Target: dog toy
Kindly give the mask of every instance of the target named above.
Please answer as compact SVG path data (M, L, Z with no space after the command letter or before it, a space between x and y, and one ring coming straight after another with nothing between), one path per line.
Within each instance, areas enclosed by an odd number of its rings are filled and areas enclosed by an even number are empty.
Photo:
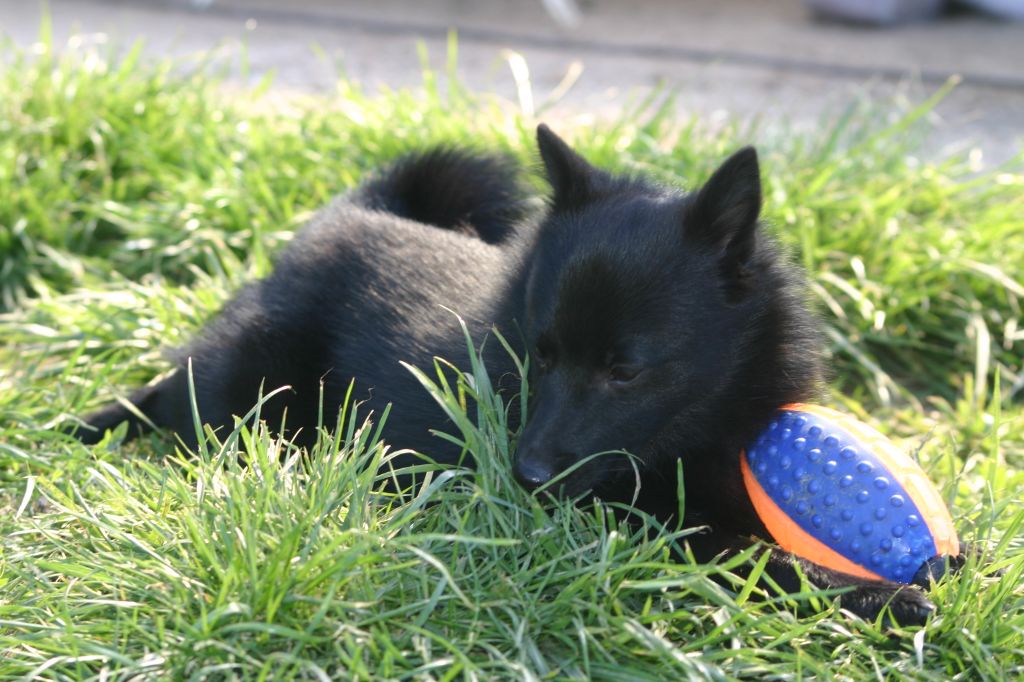
M881 433L849 416L818 405L794 404L783 407L776 417L740 457L742 476L753 506L773 539L785 550L823 566L868 579L884 579L905 584L926 581L929 575L941 575L940 564L960 553L959 542L948 510L935 486L917 464Z

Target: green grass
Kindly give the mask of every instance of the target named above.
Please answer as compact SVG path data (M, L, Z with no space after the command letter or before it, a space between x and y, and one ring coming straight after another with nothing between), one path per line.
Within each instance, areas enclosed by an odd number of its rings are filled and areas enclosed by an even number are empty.
M509 480L510 435L482 367L426 371L482 466L479 471L437 471L413 501L380 494L377 466L389 457L365 416L351 407L307 457L260 430L211 439L197 458L176 454L173 443L154 436L126 446L113 439L88 449L56 429L168 368L159 351L187 338L242 282L269 270L272 254L316 208L386 160L426 142L451 141L505 149L533 163L533 125L503 104L427 73L424 90L369 96L345 81L330 95L269 105L263 88L225 94L212 66L144 65L135 51L120 59L83 51L26 56L8 48L0 77L0 535L0 679L254 678L261 679L571 679L652 680L696 678L1005 679L1024 674L1024 406L1024 323L1024 172L1021 164L978 173L963 159L925 160L914 146L930 103L894 118L885 107L865 104L824 122L819 136L769 139L740 125L712 134L697 121L681 121L672 106L641 103L619 119L590 129L559 127L595 163L691 186L740 143L757 141L764 160L767 219L809 271L830 339L836 403L871 422L915 452L947 496L964 537L986 547L1001 579L976 566L930 591L940 610L925 628L887 629L840 614L826 593L752 600L742 583L725 590L710 578L731 568L672 562L670 549L687 531L644 532L616 522L615 509L542 508ZM251 455L244 467L236 455L242 441Z

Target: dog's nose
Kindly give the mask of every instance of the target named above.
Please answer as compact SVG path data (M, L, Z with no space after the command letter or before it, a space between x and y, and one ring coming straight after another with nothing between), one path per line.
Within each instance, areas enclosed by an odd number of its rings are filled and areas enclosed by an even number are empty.
M549 481L554 477L555 473L552 469L540 461L522 458L518 458L513 467L513 473L516 480L525 490L532 492Z

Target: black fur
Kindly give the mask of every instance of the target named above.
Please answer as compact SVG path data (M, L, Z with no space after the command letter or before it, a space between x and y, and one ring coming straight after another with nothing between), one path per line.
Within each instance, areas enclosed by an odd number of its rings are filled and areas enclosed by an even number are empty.
M281 254L272 275L243 289L191 345L175 355L180 368L191 357L201 418L216 427L227 427L252 406L260 390L290 385L262 411L269 425L279 424L286 409L289 434L306 443L313 439L321 380L328 416L336 411L351 379L356 380L357 396L378 412L394 403L384 435L394 446L422 451L440 462L454 463L461 453L428 431L445 427L445 416L399 361L426 368L436 355L466 367L466 344L449 307L460 313L478 340L496 326L520 351L530 351L534 367L530 414L518 446L514 475L529 490L546 485L572 497L591 490L606 499L630 501L635 490L633 464L621 453L590 459L562 481L551 481L592 453L627 449L633 455L641 477L638 506L666 520L677 512L676 471L680 459L685 473L686 524L710 527L690 544L701 561L739 550L766 534L743 489L737 455L783 403L813 400L822 382L817 325L806 307L801 278L758 224L762 189L756 152L747 147L729 158L696 194L689 194L595 169L543 125L537 139L553 194L549 210L535 222L526 221L526 198L508 159L447 149L415 154L322 211ZM899 622L920 622L933 608L920 591L910 587L866 581L771 551L767 572L776 583L793 592L801 588L794 560L817 587L853 587L841 599L844 607L871 618L888 604ZM131 400L150 420L195 444L184 371L135 393ZM95 430L79 434L88 442L125 419L134 435L147 427L123 406L113 405L88 418ZM492 342L486 362L496 381L515 373L507 356Z
M202 421L216 428L232 427L234 416L246 414L260 394L285 385L290 387L263 406L262 417L272 426L280 425L286 410L289 435L305 446L315 441L320 384L324 383L324 415L336 414L351 379L356 379L356 399L379 415L390 401L394 403L386 432L390 443L426 453L439 462L454 462L460 453L444 440L432 437L428 430L445 426L444 414L399 361L426 368L438 355L465 367L468 362L464 337L447 305L457 310L479 340L500 320L514 321L514 302L508 299L509 282L517 270L515 250L485 243L506 239L525 216L527 203L513 165L507 158L443 149L403 158L386 172L321 211L281 254L270 276L244 287L187 347L172 353L179 369L155 385L141 389L129 399L155 424L180 436L190 448L196 444L185 370L190 359ZM87 418L94 430L78 432L85 442L97 441L105 430L127 419L130 437L146 431L149 426L116 403ZM493 364L500 367L503 355L494 352Z
M366 183L349 196L353 203L411 220L476 236L488 243L499 243L509 238L514 227L523 217L526 205L524 188L518 183L517 170L511 158L470 154L456 149L439 148L399 160L383 175Z

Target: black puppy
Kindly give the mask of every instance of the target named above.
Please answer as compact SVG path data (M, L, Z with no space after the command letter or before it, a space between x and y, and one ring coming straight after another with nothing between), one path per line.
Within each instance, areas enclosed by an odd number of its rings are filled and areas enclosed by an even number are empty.
M454 463L462 453L428 431L445 427L445 416L399 361L424 367L437 355L464 367L468 364L464 338L449 307L462 315L477 340L495 327L534 363L532 407L518 446L514 476L528 489L538 488L594 453L623 449L634 455L592 457L552 487L572 497L590 490L605 499L632 498L636 465L641 476L637 506L666 519L677 511L676 472L680 459L685 473L686 523L711 528L690 543L701 561L751 546L751 536L768 537L744 492L737 455L782 404L812 399L821 385L820 340L803 298L802 280L759 227L761 188L756 152L748 147L729 158L695 194L685 194L633 178L617 177L592 167L543 125L537 141L554 194L549 208L539 220L526 222L527 204L512 163L497 157L440 149L410 157L321 212L280 255L272 275L243 289L177 358L179 369L161 382L138 391L131 400L148 419L195 444L184 364L191 357L199 415L214 427L228 427L254 404L261 388L292 387L266 404L262 417L276 426L286 411L290 435L307 444L315 437L320 383L324 381L325 414L336 410L351 379L376 414L393 402L384 437L396 447L416 449L443 463ZM888 604L899 622L921 622L933 607L919 590L890 583L866 581L770 550L767 574L786 590L800 590L798 564L810 582L821 588L850 587L841 605L871 618ZM94 440L121 421L129 421L131 436L147 427L121 405L113 405L91 416L83 440ZM495 380L515 374L508 356L493 342L485 360Z

